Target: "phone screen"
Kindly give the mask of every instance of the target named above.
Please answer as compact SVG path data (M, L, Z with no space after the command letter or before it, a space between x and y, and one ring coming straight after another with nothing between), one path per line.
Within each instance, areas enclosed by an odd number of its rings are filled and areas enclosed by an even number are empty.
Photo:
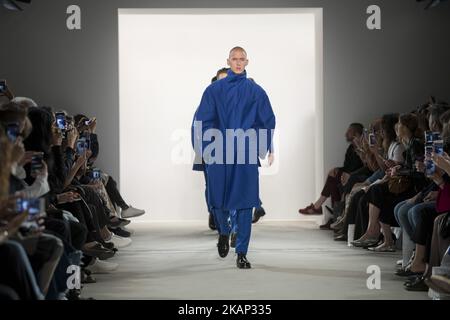
M76 146L77 150L77 153L80 155L84 154L84 153L86 149L86 140L83 138L79 139L78 139Z
M430 159L425 161L425 172L426 176L432 176L435 172L435 166L434 162Z
M43 167L43 156L41 155L35 155L32 157L31 166L31 171L34 172L40 171Z
M372 146L376 145L376 140L375 133L374 135L373 133L369 135L369 144Z
M0 80L0 93L2 93L6 92L6 81L4 80Z
M44 212L44 199L38 198L30 199L18 198L16 204L16 212L18 213L22 213L28 210L29 218L28 216L28 221L34 220L35 219L37 215L39 215Z
M443 155L444 153L444 145L442 140L438 140L433 142L434 149L434 153L438 154L439 155Z
M6 133L11 142L15 142L17 139L17 138L19 135L20 128L18 123L10 123L12 124L8 124L6 129Z
M426 131L425 134L425 143L428 144L432 144L434 139L433 138L433 133L430 131Z
M67 125L66 118L64 113L56 113L55 118L56 118L56 122L59 129L64 131L65 130L67 129Z

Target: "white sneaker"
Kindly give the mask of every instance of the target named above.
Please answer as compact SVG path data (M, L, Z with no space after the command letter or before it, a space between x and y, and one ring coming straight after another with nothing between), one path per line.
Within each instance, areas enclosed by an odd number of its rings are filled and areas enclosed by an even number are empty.
M106 242L110 242L114 244L114 247L119 248L117 249L123 248L129 246L132 242L133 241L129 238L123 238L118 236L114 234L112 234L111 239Z
M95 274L102 274L109 273L114 271L118 268L118 264L116 263L108 262L97 259L95 259L93 264L92 264L85 268Z
M127 218L131 218L140 216L144 214L145 214L145 210L143 210L137 209L131 206L129 206L129 208L121 211L121 217L125 219Z

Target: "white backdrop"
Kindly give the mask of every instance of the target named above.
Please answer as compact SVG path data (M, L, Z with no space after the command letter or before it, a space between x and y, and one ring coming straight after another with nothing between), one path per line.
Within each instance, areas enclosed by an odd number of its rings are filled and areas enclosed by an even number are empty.
M231 48L239 45L246 49L250 63L247 69L248 76L252 78L266 90L277 118L276 151L276 162L272 168L262 168L260 181L261 199L267 212L266 219L292 220L298 218L298 208L310 203L316 196L316 176L321 159L315 159L321 154L316 145L319 140L317 136L318 111L318 60L322 56L317 52L316 15L308 10L294 13L272 10L270 14L258 9L191 10L121 9L119 13L120 131L120 172L121 190L125 199L135 206L146 209L149 213L141 220L205 220L207 216L204 197L204 182L203 173L191 171L193 155L190 140L190 127L194 113L199 104L203 92L218 69L226 66L226 59Z

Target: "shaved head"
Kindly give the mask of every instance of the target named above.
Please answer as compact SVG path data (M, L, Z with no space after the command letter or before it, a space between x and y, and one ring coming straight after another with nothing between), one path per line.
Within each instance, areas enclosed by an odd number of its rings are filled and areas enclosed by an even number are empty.
M247 54L245 50L241 47L234 47L234 48L230 50L229 57L227 60L227 63L231 70L236 74L240 74L244 72L246 67L248 64Z
M229 53L229 57L231 57L233 53L237 51L241 52L245 54L246 57L247 55L246 50L241 47L237 46L233 48L232 48Z

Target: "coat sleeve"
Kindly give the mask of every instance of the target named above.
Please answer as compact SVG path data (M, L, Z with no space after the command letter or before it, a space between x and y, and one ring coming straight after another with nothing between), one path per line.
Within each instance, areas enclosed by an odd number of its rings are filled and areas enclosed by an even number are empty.
M195 113L191 128L191 140L197 159L199 154L203 154L203 151L209 142L205 143L202 138L204 133L209 129L214 127L217 115L216 112L216 108L213 95L209 86L205 91L202 97L200 104Z
M265 91L261 90L256 99L257 109L255 128L257 129L258 137L258 153L260 158L265 159L268 152L272 153L274 151L273 140L273 135L276 124L276 118L274 113L269 99Z

